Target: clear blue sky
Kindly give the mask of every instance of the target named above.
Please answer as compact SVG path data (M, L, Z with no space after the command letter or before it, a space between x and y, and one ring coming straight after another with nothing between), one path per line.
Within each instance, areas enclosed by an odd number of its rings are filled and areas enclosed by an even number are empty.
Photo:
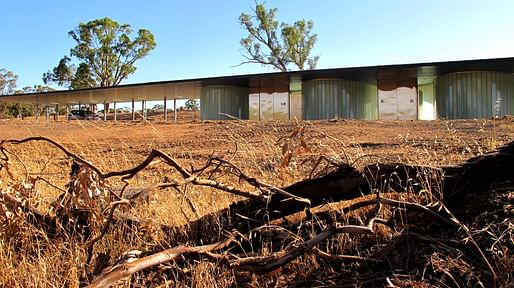
M74 43L66 33L82 22L104 17L109 17L121 23L131 24L134 29L147 28L155 35L157 46L146 58L136 63L138 70L122 84L167 80L268 72L275 71L255 64L233 67L242 61L239 40L247 34L238 24L238 17L241 12L249 12L255 0L190 0L186 1L160 0L137 1L99 0L78 1L62 0L40 1L17 0L2 2L0 33L2 40L0 46L0 68L5 68L19 75L18 88L42 83L42 74L54 67L62 56L67 55ZM266 6L279 8L278 20L291 23L299 19L311 19L315 22L314 32L318 34L318 41L313 52L321 57L317 68L325 68L489 58L514 56L514 1L434 0L428 1L330 0L267 0Z

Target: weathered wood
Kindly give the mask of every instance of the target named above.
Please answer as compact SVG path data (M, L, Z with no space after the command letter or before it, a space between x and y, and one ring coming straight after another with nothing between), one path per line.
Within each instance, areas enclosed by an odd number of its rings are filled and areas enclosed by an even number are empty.
M232 236L227 239L213 244L196 247L180 246L165 250L128 263L124 263L120 265L108 268L87 287L93 288L100 287L109 287L113 285L118 281L131 275L137 272L169 262L186 253L195 253L200 254L205 253L226 247L233 240Z

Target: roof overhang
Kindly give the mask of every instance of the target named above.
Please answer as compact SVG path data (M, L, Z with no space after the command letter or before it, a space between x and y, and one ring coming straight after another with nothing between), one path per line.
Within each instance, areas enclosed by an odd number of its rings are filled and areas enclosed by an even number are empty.
M449 73L473 71L496 71L510 73L514 73L514 57L510 58L503 58L423 63L341 68L268 73L204 78L134 84L86 89L71 90L9 95L0 96L0 101L15 103L28 103L42 105L94 104L108 102L128 102L135 100L160 101L164 99L196 99L200 98L202 87L213 85L229 85L247 87L256 80L263 79L284 79L292 76L299 77L304 81L323 78L340 78L363 81L376 81L379 71L407 71L419 79L434 79L441 75Z
M15 103L26 103L40 105L53 105L57 104L61 105L76 104L92 104L120 102L142 101L140 100L153 101L166 99L195 99L200 97L201 82L196 81L174 81L170 82L148 83L141 84L125 85L111 87L74 90L68 90L47 92L9 95L0 96L0 101Z

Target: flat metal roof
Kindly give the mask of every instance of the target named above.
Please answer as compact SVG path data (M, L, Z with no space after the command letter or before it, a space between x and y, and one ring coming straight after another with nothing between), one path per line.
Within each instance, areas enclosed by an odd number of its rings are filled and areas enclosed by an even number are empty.
M379 71L410 71L420 79L432 79L444 74L457 72L476 71L494 71L514 73L514 57L509 58L502 58L437 62L369 66L325 69L266 73L203 78L176 80L119 85L119 86L71 90L63 90L48 92L7 95L0 96L0 101L14 103L27 103L43 105L88 104L96 104L106 102L129 102L133 100L146 100L151 101L167 99L199 99L202 87L209 85L229 85L249 87L250 82L260 79L288 77L294 75L305 81L323 78L340 78L364 81L376 81Z

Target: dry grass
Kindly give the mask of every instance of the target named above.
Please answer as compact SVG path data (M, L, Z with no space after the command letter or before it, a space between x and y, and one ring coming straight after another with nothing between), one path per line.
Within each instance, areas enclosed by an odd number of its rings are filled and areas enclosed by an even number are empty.
M58 124L60 142L71 152L88 160L103 171L110 171L128 169L140 163L151 149L158 149L177 159L185 167L201 167L211 154L238 165L245 173L274 186L285 186L324 171L334 162L350 164L358 167L377 162L400 162L424 165L449 165L486 152L512 139L514 127L510 119L495 122L492 129L490 121L483 120L473 123L441 122L439 128L443 133L424 133L420 131L403 130L391 135L381 135L378 141L371 135L354 135L349 137L339 133L332 133L338 123L289 122L258 123L247 121L235 121L206 123L207 129L214 130L204 139L201 133L186 135L189 129L199 128L200 124L186 122L179 134L184 144L178 144L166 129L173 129L168 125L150 121L138 124L145 129L144 140L113 132L112 127L102 123ZM11 226L3 229L0 242L0 282L6 287L77 287L81 285L86 257L85 244L74 239L49 239L19 214L11 217ZM182 192L170 188L152 191L147 202L124 207L122 213L149 220L146 226L138 227L114 227L95 247L95 254L106 253L114 259L131 250L150 250L168 246L175 235L165 235L158 225L180 226L226 207L241 198L214 189L189 185ZM218 287L239 286L238 280L247 277L246 285L252 287L292 285L294 279L288 279L288 270L295 269L305 276L294 281L310 280L322 274L344 275L355 267L344 265L334 272L330 263L312 254L306 254L284 267L282 273L262 276L235 274L216 261L202 261L201 257L189 261L184 271L175 271L173 264L161 266L155 271L125 280L120 286L153 286L158 283L163 287ZM49 210L53 201L67 189L71 160L55 147L43 142L31 142L20 145L8 145L9 166L0 170L0 190L5 194L21 183L29 182L36 178L35 194L27 198L30 204L44 211ZM359 251L364 242L376 242L385 246L398 232L383 228L371 237L339 235L323 248L334 254L365 254L371 251ZM177 171L158 161L127 182L131 188L178 178ZM499 240L493 248L497 256L495 263L507 272L500 284L506 286L513 284L514 262ZM300 126L305 128L304 140L309 150L297 149L284 167L284 142L291 147L301 147L300 139L291 137L291 133ZM214 174L213 178L221 182L244 185L234 176ZM346 218L349 224L364 218L369 211L362 209ZM120 179L110 179L106 185L119 191L124 183ZM436 271L442 266L440 255L433 255L431 260ZM498 239L513 236L499 227L494 235ZM25 126L26 132L19 135L38 134L38 130ZM382 217L390 216L391 210L382 210ZM130 129L130 124L115 124L123 128ZM462 264L453 258L455 267ZM97 134L110 136L95 138ZM193 150L196 144L202 150ZM70 125L75 125L69 130L65 129ZM319 161L321 155L326 159Z

